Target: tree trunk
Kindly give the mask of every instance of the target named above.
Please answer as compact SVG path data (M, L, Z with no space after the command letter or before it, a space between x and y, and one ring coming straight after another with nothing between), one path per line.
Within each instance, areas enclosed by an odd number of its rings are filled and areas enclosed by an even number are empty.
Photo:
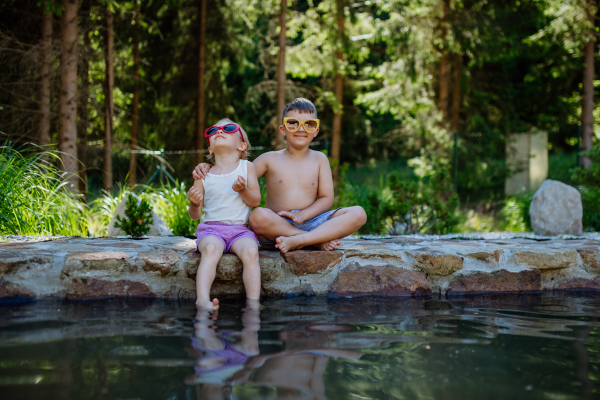
M200 163L204 161L204 151L205 139L204 135L205 119L205 70L206 28L206 17L207 7L206 0L200 0L198 11L199 35L199 42L198 81L197 117L196 136L197 162Z
M585 67L583 75L582 110L581 124L582 142L581 151L588 151L593 145L593 126L594 120L593 116L594 100L593 101L594 89L593 83L594 77L594 15L592 12L595 4L594 0L588 0L586 3L586 15L591 26L588 32L589 40L585 45L584 50L584 57ZM580 167L585 168L591 167L592 163L591 159L585 155L580 158Z
M282 122L282 116L286 101L285 99L286 85L285 59L286 41L286 22L287 0L280 0L280 14L279 23L280 27L279 42L279 57L277 75L277 110L275 136L275 150L280 150L285 148L285 139L279 130L279 126Z
M461 90L460 79L460 54L453 54L453 83L452 104L452 108L451 125L454 132L459 132L460 116Z
M106 63L105 84L105 129L104 152L104 165L103 188L109 192L112 192L113 181L112 168L112 148L113 126L113 117L114 113L113 98L114 76L114 66L113 53L114 49L113 22L114 17L112 12L107 9L106 16L106 45L105 49L106 53L105 58Z
M43 10L44 15L42 21L41 40L40 44L39 75L40 80L39 93L39 104L38 108L39 112L38 130L37 135L39 146L46 146L49 144L50 126L50 95L51 77L50 73L51 69L52 25L52 21L53 15L46 5Z
M442 0L441 40L441 51L440 66L439 89L439 101L438 106L443 116L443 121L446 123L449 119L448 109L449 97L449 75L448 73L449 59L447 38L448 30L448 22L449 0Z
M336 0L337 7L338 33L338 45L339 47L337 52L338 68L335 78L334 94L339 105L343 105L343 78L342 71L340 70L343 59L343 47L344 24L344 0ZM331 157L335 164L333 171L333 176L334 184L337 186L339 175L339 166L340 158L342 115L344 110L338 110L334 115L332 130Z
M88 112L89 90L89 67L90 59L89 55L91 50L91 42L89 34L90 22L90 0L84 0L81 7L82 13L81 19L83 20L83 49L82 53L81 94L79 100L79 107L78 146L78 157L80 162L79 167L79 192L87 198L87 132L89 125Z
M61 44L61 88L59 106L59 149L61 153L62 168L67 174L68 188L73 191L78 189L77 142L77 26L78 0L62 0L63 11L62 15Z
M137 154L132 151L138 150L137 149L138 124L139 102L139 17L140 9L139 2L136 0L135 17L134 48L133 46L133 70L134 82L133 99L132 122L131 142L130 146L131 152L130 157L129 180L129 185L132 186L136 184L137 158Z

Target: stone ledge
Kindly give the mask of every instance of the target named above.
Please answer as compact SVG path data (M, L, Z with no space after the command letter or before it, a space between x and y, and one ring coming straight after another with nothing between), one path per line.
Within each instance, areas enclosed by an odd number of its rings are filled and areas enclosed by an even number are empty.
M463 296L486 293L538 293L545 290L600 291L600 241L587 239L537 241L528 238L476 240L412 236L370 240L347 239L333 252L301 250L282 255L277 252L260 251L262 290L264 298L297 295L325 295L340 297L371 295L405 297L425 297L435 293L445 296ZM142 240L132 240L117 238L62 238L58 240L20 243L0 243L0 299L37 298L49 296L79 300L113 297L150 297L171 299L194 298L196 273L200 257L195 251L195 241L182 237L155 237ZM242 264L235 255L224 255L218 266L212 295L218 296L243 294Z

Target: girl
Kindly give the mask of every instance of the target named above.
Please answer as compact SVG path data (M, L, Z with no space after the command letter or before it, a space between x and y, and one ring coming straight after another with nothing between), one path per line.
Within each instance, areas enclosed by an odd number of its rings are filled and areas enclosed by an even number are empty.
M222 119L204 132L209 144L209 158L214 158L214 165L204 179L195 181L188 194L191 205L188 210L190 217L195 220L201 217L204 208L204 214L195 234L197 247L202 256L196 277L197 297L196 304L198 308L217 310L219 302L216 298L211 302L209 297L210 289L215 277L217 265L223 253L228 252L235 254L241 259L243 266L243 280L248 300L252 302L258 302L261 287L257 237L247 226L248 218L251 208L259 206L261 197L254 165L246 160L250 146L246 133L239 125L228 119Z

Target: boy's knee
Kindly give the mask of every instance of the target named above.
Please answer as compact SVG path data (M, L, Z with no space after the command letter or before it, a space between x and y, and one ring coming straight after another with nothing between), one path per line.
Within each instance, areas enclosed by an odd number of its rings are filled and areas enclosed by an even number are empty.
M255 208L251 213L249 217L249 222L253 230L260 228L268 224L273 213L272 211L264 208Z
M367 215L364 209L360 206L353 206L355 207L351 207L351 211L355 218L357 224L360 224L360 226L364 225L367 221Z

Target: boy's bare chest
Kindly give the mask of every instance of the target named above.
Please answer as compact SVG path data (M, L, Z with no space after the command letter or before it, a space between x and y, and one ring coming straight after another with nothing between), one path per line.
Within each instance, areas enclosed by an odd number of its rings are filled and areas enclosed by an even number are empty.
M304 163L299 165L294 165L294 164L278 167L280 168L269 168L267 175L267 187L269 190L276 189L283 189L288 190L292 188L300 188L306 190L314 189L315 191L318 187L319 179L319 166L309 163Z

